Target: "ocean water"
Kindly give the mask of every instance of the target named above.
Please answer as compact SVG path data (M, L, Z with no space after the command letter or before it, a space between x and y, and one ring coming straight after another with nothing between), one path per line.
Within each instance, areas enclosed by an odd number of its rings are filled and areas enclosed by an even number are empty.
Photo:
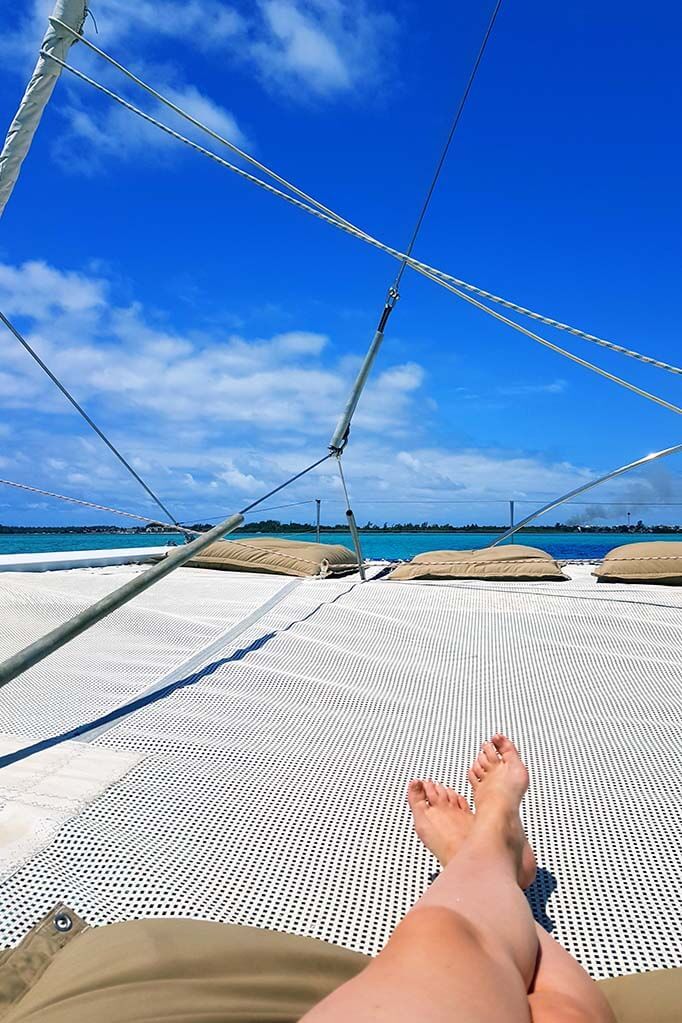
M184 542L181 534L169 532L149 535L109 533L92 534L84 533L60 534L0 534L0 554L29 553L159 546L172 542L179 543ZM450 549L474 549L486 546L500 534L453 532L434 533L418 532L384 533L369 532L360 534L365 557L375 559L408 559L417 554L431 550ZM600 559L610 550L620 545L650 539L671 540L682 539L681 534L663 534L659 536L627 533L591 533L523 533L517 542L545 550L553 556L562 559ZM353 547L349 532L321 532L321 543L339 543ZM314 533L283 533L279 534L249 534L242 537L274 535L290 539L315 540Z

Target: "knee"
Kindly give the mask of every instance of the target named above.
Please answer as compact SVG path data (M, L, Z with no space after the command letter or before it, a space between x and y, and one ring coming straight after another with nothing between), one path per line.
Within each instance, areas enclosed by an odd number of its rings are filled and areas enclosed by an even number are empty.
M455 911L442 907L426 907L413 910L401 922L390 940L390 945L408 945L419 948L423 952L429 949L441 950L452 946L453 941L461 948L468 948L474 952L484 951L485 942L479 929L467 918Z

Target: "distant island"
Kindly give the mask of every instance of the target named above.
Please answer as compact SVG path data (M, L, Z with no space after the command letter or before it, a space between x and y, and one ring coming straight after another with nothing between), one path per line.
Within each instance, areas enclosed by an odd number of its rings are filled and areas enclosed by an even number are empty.
M81 525L65 526L24 526L0 524L0 534L93 534L110 533L134 535L178 532L171 524L165 525L157 524L135 527L124 527L109 524L85 526ZM636 524L599 525L556 522L552 525L534 525L519 529L518 533L602 533L671 534L682 533L682 525L647 525L640 519ZM508 528L508 524L487 524L471 523L459 526L450 524L412 523L378 524L370 521L359 527L362 533L500 533ZM283 523L273 519L247 523L236 530L234 535L242 533L315 533L315 526L308 523L293 522ZM345 523L321 526L321 533L348 532L348 527ZM202 532L212 528L215 523L194 523L186 525L188 529Z

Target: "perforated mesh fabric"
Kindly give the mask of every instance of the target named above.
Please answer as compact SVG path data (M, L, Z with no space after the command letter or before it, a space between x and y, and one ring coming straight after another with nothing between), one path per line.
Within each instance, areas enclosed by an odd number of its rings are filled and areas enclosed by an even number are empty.
M553 921L555 935L596 978L682 964L677 924L682 873L679 800L682 748L678 691L682 674L682 593L651 586L601 587L581 568L573 582L513 584L306 581L212 658L194 685L126 718L94 741L139 751L146 757L129 775L63 828L54 842L0 889L2 938L12 943L54 903L62 899L93 924L144 916L183 916L263 926L314 936L373 954L426 885L435 864L411 832L404 791L411 776L434 777L465 792L466 771L484 736L501 727L517 740L532 772L524 819L542 871L530 899L537 914Z
M262 604L287 584L286 578L210 573L210 579L200 570L184 568L164 579L0 691L0 732L29 735L38 738L58 733L87 721L128 701ZM34 573L0 573L0 659L9 656L145 569L144 565Z

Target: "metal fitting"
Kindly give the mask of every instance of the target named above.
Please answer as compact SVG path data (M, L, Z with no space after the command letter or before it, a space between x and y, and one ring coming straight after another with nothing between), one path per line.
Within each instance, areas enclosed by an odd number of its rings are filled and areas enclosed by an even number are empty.
M63 933L70 931L73 926L73 922L70 916L64 912L60 912L54 917L53 924L56 930Z

